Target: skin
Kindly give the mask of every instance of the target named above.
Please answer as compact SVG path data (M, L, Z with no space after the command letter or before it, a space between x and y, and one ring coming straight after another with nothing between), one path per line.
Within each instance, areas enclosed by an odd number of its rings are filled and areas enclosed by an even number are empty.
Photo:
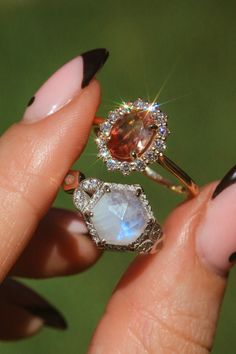
M44 278L76 273L90 266L100 257L100 253L89 238L85 236L86 230L76 214L67 211L50 208L66 173L82 152L89 135L93 119L99 104L100 96L99 84L94 79L84 91L66 106L54 114L33 124L28 124L21 121L8 129L0 138L0 238L0 277L2 281L9 275ZM164 226L165 237L163 246L160 252L154 255L138 256L126 272L112 295L106 310L95 332L89 348L89 354L120 353L166 353L208 353L211 349L227 279L227 272L221 273L210 267L199 258L195 244L196 231L202 219L216 184L216 182L202 188L199 196L178 206L169 216ZM0 327L0 337L7 339L17 339L35 334L45 324L40 318L23 310L20 304L16 306L8 303L8 296L0 296L0 315L1 323L10 313L11 319L11 327L6 329ZM6 285L5 294L11 291Z

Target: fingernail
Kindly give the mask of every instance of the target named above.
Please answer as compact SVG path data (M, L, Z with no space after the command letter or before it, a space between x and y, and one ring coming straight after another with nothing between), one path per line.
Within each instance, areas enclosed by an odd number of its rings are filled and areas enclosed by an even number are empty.
M33 315L42 319L44 323L45 326L51 327L57 329L64 330L68 328L66 321L62 315L58 310L51 306L40 306L34 305L36 306L28 305L24 305L25 309Z
M1 295L7 297L8 301L18 307L24 308L27 311L32 315L41 319L45 326L53 327L53 328L62 330L67 329L67 325L66 321L61 313L46 300L42 296L38 294L33 290L21 283L17 280L10 278L6 278L1 285Z
M235 263L236 261L236 252L233 252L229 257L229 262L231 263Z
M236 184L236 166L234 166L225 176L217 186L208 205L204 216L199 227L198 228L196 234L197 250L199 255L208 266L220 273L224 273L228 271L231 266L236 262Z
M68 62L53 74L30 99L24 114L23 121L31 123L40 120L54 113L70 102L81 90L87 86L98 71L105 63L109 55L108 51L103 48L99 48L84 53Z
M224 177L221 181L217 186L212 196L212 199L216 198L217 196L227 188L236 182L236 166L235 164Z
M50 212L48 214L48 218L47 222L51 223L50 224L54 223L55 225L59 225L61 231L64 232L68 232L71 234L88 234L88 231L85 223L80 215L73 212L72 211L58 208L51 208Z

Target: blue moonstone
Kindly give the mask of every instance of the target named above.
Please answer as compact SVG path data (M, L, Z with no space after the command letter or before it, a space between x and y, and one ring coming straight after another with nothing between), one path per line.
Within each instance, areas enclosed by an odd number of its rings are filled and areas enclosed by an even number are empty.
M111 190L110 192L103 195L92 209L93 216L92 221L100 238L105 239L107 243L115 245L127 245L135 241L143 232L147 225L148 219L149 219L146 211L142 203L135 193L131 191Z

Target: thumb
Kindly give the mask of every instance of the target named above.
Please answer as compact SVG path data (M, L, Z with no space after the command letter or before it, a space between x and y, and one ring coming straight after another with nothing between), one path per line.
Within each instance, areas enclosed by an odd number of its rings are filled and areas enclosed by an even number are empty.
M223 298L228 271L236 257L236 221L235 217L236 209L235 203L236 191L236 166L226 176L218 186L214 193L215 184L211 184L203 189L198 197L179 206L170 216L164 226L164 245L160 252L154 255L139 256L131 266L119 284L112 297L106 311L96 331L90 347L89 354L111 353L179 353L183 354L196 353L207 353L211 350L221 303Z
M51 77L38 91L30 101L21 122L10 127L0 139L0 252L0 280L4 277L16 260L18 256L29 240L39 221L46 212L56 195L64 176L68 170L85 146L93 119L99 103L100 95L99 84L95 81L90 81L105 61L108 55L107 51L103 49L98 49L83 54L66 64Z

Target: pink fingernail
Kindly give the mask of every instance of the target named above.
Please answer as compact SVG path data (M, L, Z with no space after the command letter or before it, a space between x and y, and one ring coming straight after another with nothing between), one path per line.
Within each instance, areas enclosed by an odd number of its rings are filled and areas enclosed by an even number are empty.
M52 224L58 225L60 229L62 232L66 230L68 232L72 234L77 234L79 235L84 234L88 234L88 231L86 226L81 216L69 210L62 209L58 208L51 208L49 213L47 215L49 219L46 221L51 223Z
M30 100L27 108L24 114L23 119L24 121L29 123L40 120L54 113L70 102L84 87L88 85L97 72L104 64L108 57L108 53L106 49L96 49L87 52L73 59L67 63L52 75L41 87Z
M234 166L226 175L219 184L214 192L211 200L208 205L206 213L197 231L196 239L197 245L197 250L200 256L209 267L221 273L223 272L227 272L232 265L236 260L236 182L236 166Z

